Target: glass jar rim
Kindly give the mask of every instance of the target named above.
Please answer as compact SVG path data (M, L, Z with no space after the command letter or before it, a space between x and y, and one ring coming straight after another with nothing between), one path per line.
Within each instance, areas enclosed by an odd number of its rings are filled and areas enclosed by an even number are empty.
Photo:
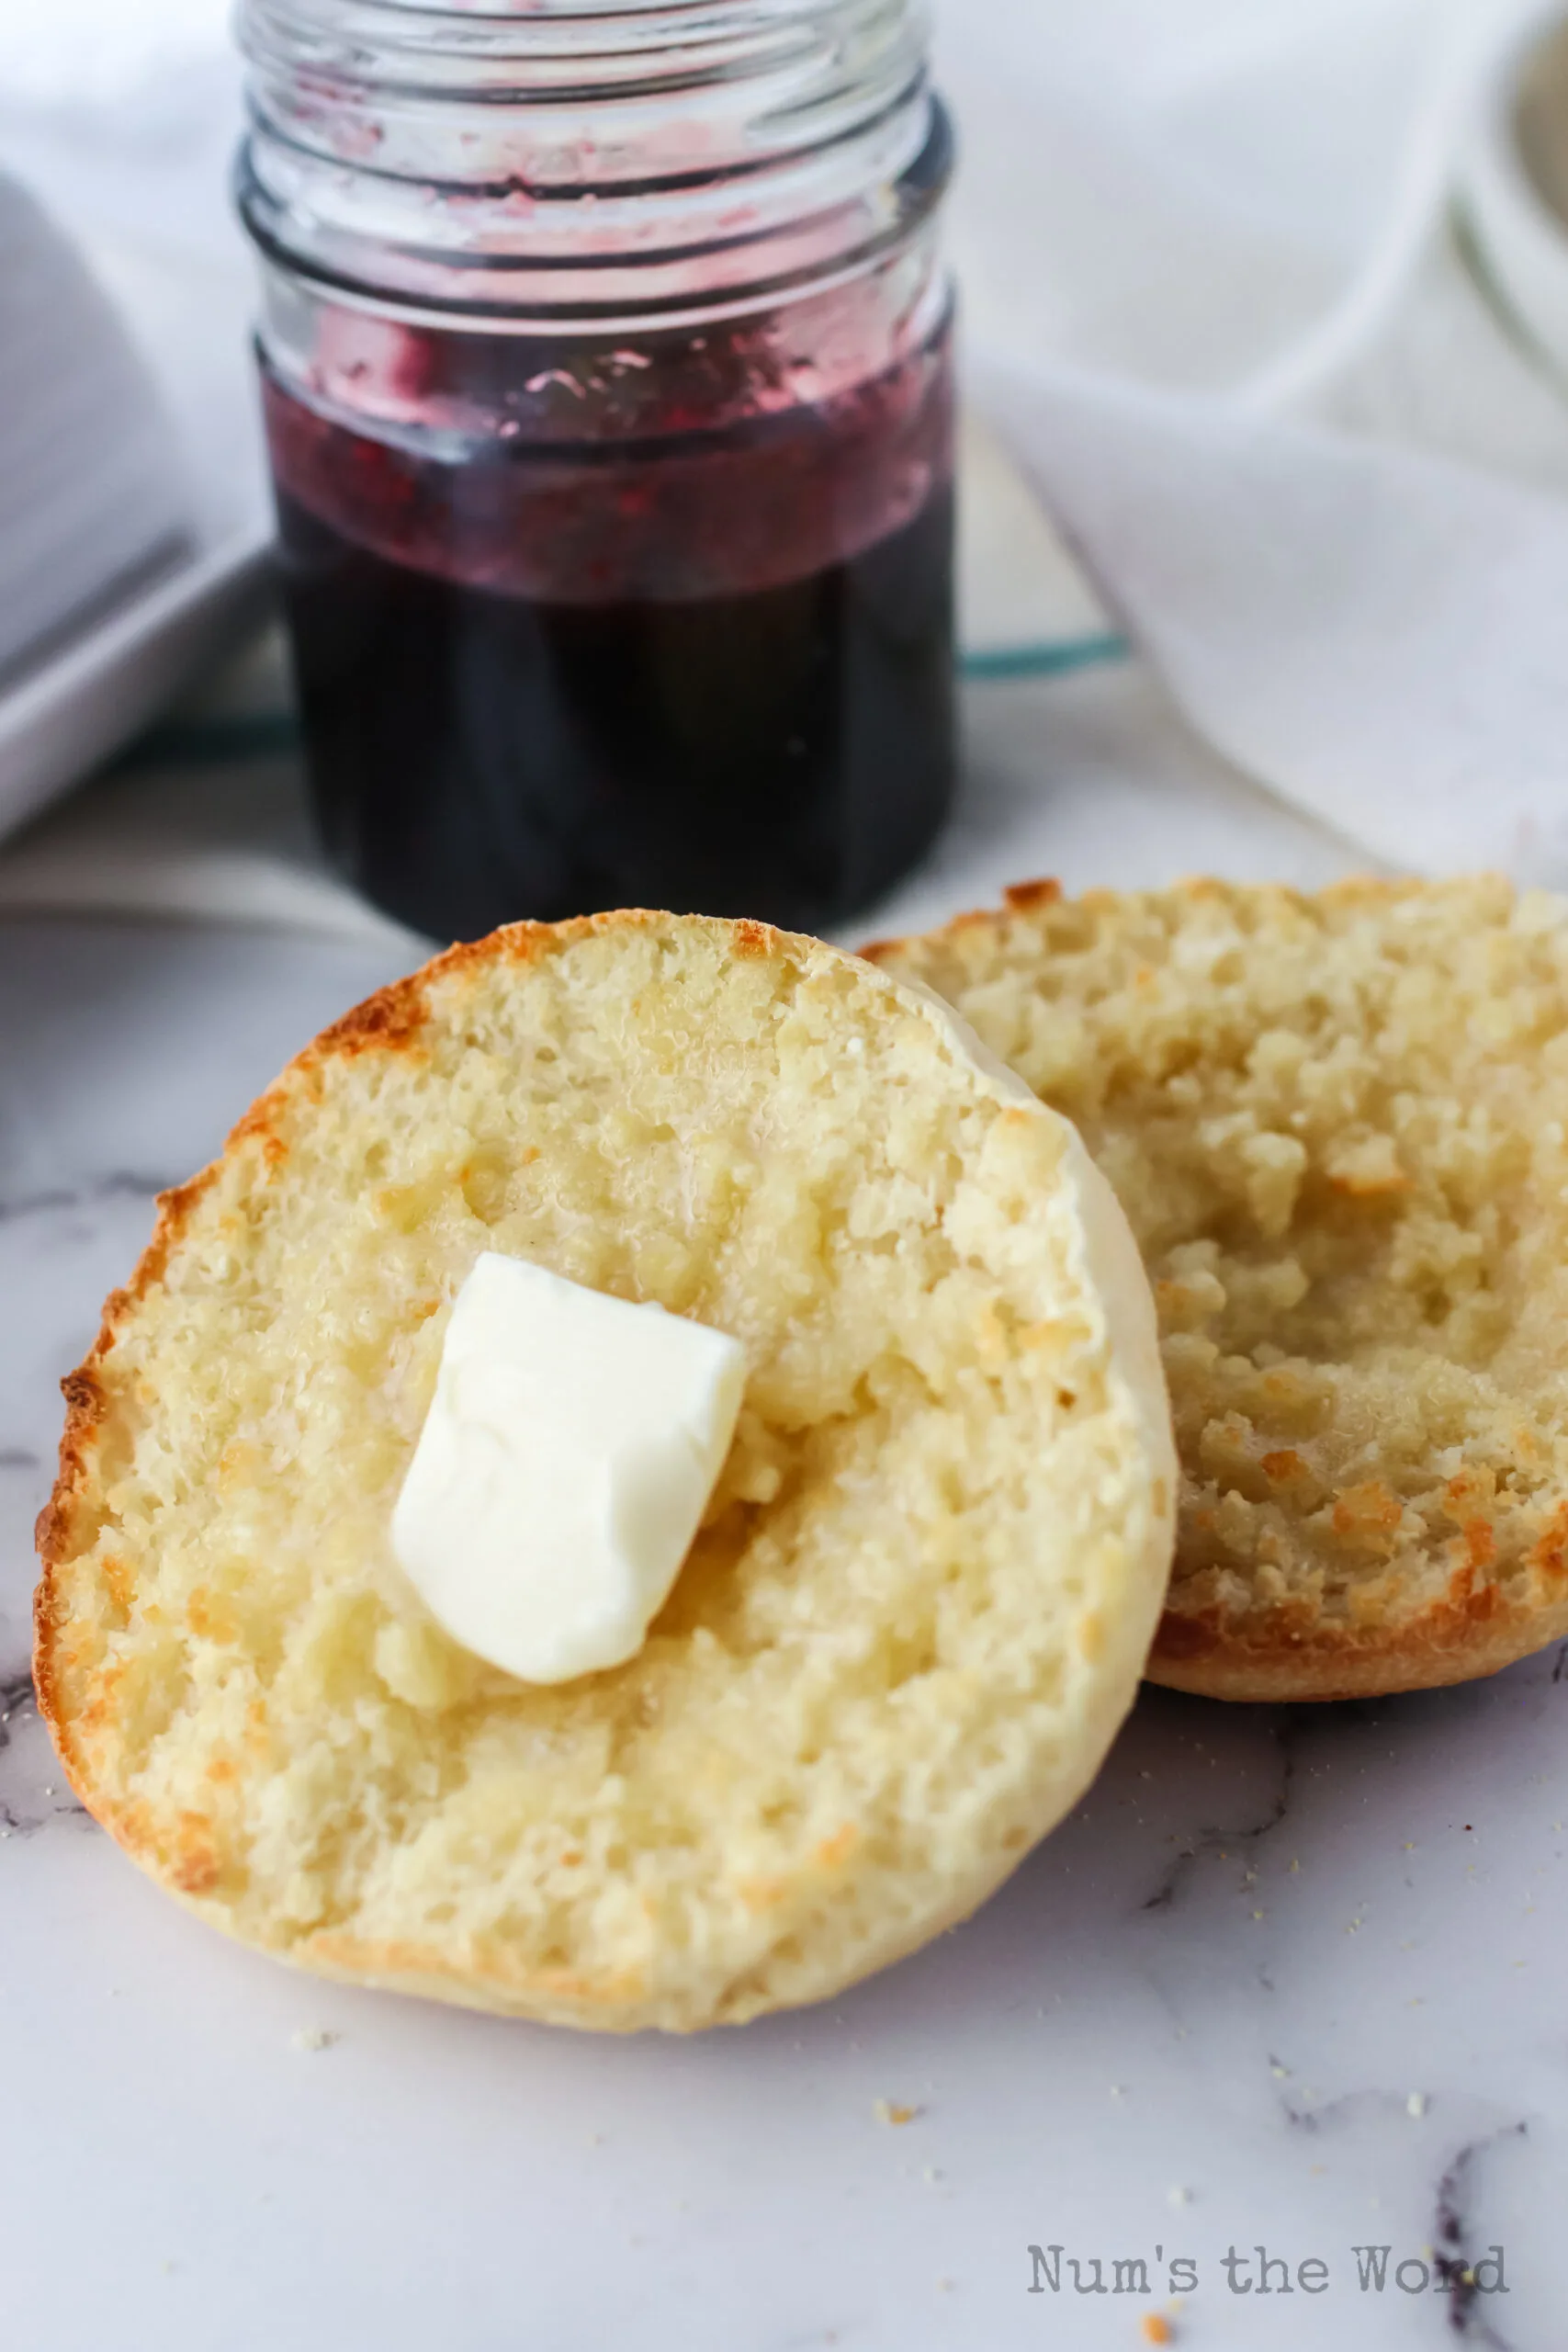
M928 236L952 178L953 144L951 119L940 102L932 102L926 138L913 164L900 175L891 207L848 220L835 214L800 223L793 238L683 248L629 265L615 253L588 256L573 266L550 269L522 258L467 269L348 244L303 249L249 167L249 150L242 153L235 199L243 225L265 266L312 285L321 296L412 325L461 324L477 332L550 334L569 327L597 334L686 327L830 292L834 287L874 272ZM694 271L703 274L700 291L691 281Z
M388 86L400 71L420 65L437 77L428 86L431 96L461 96L467 77L492 101L491 68L530 68L536 79L504 93L519 102L548 100L599 81L611 92L665 57L673 86L765 72L780 57L854 52L863 57L897 47L930 50L929 0L240 0L236 23L240 46L254 66L292 61L307 71L326 70L344 82ZM550 66L572 67L580 81L555 85L547 76Z
M268 259L349 297L474 316L579 318L690 312L706 299L764 300L865 267L919 231L951 176L952 130L929 85L922 0L558 0L496 16L492 0L432 8L420 0L242 0L239 31L251 65L251 129L241 155L236 193L244 226ZM638 21L660 36L630 50L590 34ZM370 40L397 21L418 31L412 41Z

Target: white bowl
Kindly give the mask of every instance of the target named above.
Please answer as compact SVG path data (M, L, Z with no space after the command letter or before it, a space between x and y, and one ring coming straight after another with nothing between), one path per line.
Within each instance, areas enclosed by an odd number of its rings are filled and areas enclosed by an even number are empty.
M116 751L194 677L218 662L267 608L271 532L248 347L249 274L136 245L82 251L16 183L0 174L0 836L9 831Z
M1561 0L1530 7L1495 54L1481 90L1475 122L1461 172L1460 199L1482 270L1514 326L1555 375L1568 381L1568 12ZM1549 136L1561 141L1556 208L1547 189L1549 173L1540 169L1540 141Z

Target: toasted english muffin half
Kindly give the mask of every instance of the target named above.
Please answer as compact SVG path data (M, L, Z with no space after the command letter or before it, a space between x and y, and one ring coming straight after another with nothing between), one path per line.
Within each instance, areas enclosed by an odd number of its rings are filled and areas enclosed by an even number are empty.
M1236 1700L1336 1699L1438 1685L1491 1672L1568 1634L1568 909L1485 877L1428 886L1354 881L1315 896L1201 881L1163 892L1065 899L1049 882L1015 888L1005 909L872 954L882 968L933 986L1047 1102L1076 1122L1130 1216L1156 1292L1184 1475L1177 1566L1149 1672L1175 1688Z
M579 2027L695 2029L829 1996L970 1913L1086 1790L1132 1700L1159 1611L1174 1535L1175 1464L1151 1299L1125 1220L1073 1130L976 1047L947 1008L823 945L755 926L634 913L504 933L444 956L328 1030L254 1106L215 1166L164 1201L152 1245L72 1379L58 1488L41 1521L36 1657L39 1701L82 1800L158 1883L240 1939L325 1974ZM451 1301L482 1250L528 1258L581 1284L701 1319L744 1342L750 1372L739 1433L696 1544L637 1658L559 1688L525 1687L452 1644L425 1611L392 1558L388 1524L430 1401Z

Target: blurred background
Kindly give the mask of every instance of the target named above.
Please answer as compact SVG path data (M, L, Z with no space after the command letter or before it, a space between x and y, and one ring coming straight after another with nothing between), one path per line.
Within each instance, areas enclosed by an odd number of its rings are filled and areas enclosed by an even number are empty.
M962 629L971 746L956 829L895 910L916 921L1041 861L1083 874L1139 830L1157 865L1178 834L1222 863L1235 806L1268 804L1254 838L1283 855L1301 820L1378 863L1502 863L1542 880L1568 878L1561 763L1568 739L1568 243L1555 209L1568 177L1568 117L1551 10L1519 0L938 0L937 75L958 117L963 159L950 235L962 290L966 374ZM139 609L73 637L51 619L43 661L0 667L0 906L107 906L342 927L367 922L321 866L290 777L290 690L270 617L265 554L271 528L247 344L254 275L227 193L243 107L226 0L56 0L0 26L0 161L74 243L151 365L188 466L189 506L179 562L151 578ZM138 791L96 787L15 837L64 787L128 756ZM8 580L0 529L0 658L6 595L23 650L40 567ZM87 406L69 427L84 471L100 431Z

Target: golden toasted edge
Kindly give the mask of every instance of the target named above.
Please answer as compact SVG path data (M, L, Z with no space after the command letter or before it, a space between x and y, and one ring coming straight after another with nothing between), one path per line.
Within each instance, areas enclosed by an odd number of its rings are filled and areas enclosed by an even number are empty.
M901 1924L879 1939L847 1948L840 1969L797 1995L779 1995L748 1973L716 2000L686 2001L654 1995L635 1969L599 1979L570 1969L520 1969L503 1949L475 1944L458 1959L438 1945L403 1941L378 1942L336 1930L313 1935L277 1954L309 1973L506 2016L597 2032L698 2032L836 1998L868 1978L914 1955L976 1913L1012 1874L1029 1849L1071 1807L1053 1808L1050 1821L1026 1830L959 1890L940 1916ZM820 1874L825 1887L833 1874L824 1867ZM220 1917L214 1923L232 1933Z
M1167 1612L1149 1661L1145 1679L1165 1688L1227 1702L1309 1703L1378 1697L1445 1687L1491 1676L1568 1637L1568 1600L1540 1609L1508 1607L1498 1599L1496 1609L1471 1613L1445 1602L1404 1619L1393 1618L1370 1632L1325 1627L1294 1641L1284 1630L1270 1641L1265 1628L1250 1634L1206 1611L1202 1617L1179 1617Z
M1073 903L1090 911L1113 912L1140 898L1287 904L1302 909L1390 905L1427 894L1440 894L1456 887L1453 882L1428 882L1416 877L1350 876L1311 892L1286 884L1235 883L1213 876L1189 876L1164 888L1127 893L1100 888L1080 893ZM857 951L863 959L880 966L912 951L927 950L976 929L1001 929L1016 917L1032 915L1069 901L1063 884L1055 877L1038 877L1005 887L1000 906L965 910L929 933L875 940ZM1489 879L1506 883L1506 876L1468 876L1468 886Z
M322 1929L294 1942L265 1947L272 1957L312 1976L435 2001L495 2016L599 2033L627 2034L649 2030L688 2035L830 1999L919 1951L970 1917L1007 1882L1026 1854L1084 1794L1099 1769L1097 1758L1086 1760L1080 1784L1066 1802L1053 1801L1048 1818L1017 1826L937 1917L902 1922L884 1936L847 1949L840 1970L805 1991L782 1996L751 1973L738 1980L716 2000L683 2001L668 1990L656 1994L635 1968L599 1977L567 1968L522 1967L504 1947L474 1939L459 1951L429 1942L371 1939L339 1929ZM197 1871L163 1867L153 1845L140 1836L134 1808L104 1816L117 1840L187 1912L232 1939L255 1949L254 1939L239 1932L224 1906L204 1900ZM806 1874L829 1886L846 1858L829 1839Z
M129 1317L158 1283L180 1246L200 1203L229 1164L250 1149L276 1167L287 1157L288 1145L278 1129L278 1114L288 1102L315 1090L325 1065L367 1053L412 1051L430 1017L432 986L457 974L495 963L527 964L600 933L618 930L661 930L681 919L649 910L625 910L550 925L527 922L507 926L477 942L457 944L412 974L385 986L320 1034L286 1068L237 1123L218 1158L186 1183L159 1196L154 1231L128 1284L107 1298L96 1340L84 1362L61 1383L67 1409L54 1487L35 1525L35 1544L42 1570L34 1595L32 1667L37 1702L74 1794L153 1875L167 1883L168 1874L138 1835L134 1817L118 1815L94 1785L76 1749L59 1690L58 1657L69 1626L69 1609L61 1589L61 1568L79 1550L84 1523L101 1503L96 1478L98 1445L110 1404L105 1369ZM733 953L742 959L806 951L830 957L840 952L758 922L699 919L715 933L728 933Z
M1375 1629L1303 1624L1303 1611L1282 1609L1260 1622L1210 1608L1190 1613L1167 1609L1156 1637L1145 1678L1156 1684L1194 1695L1240 1702L1325 1702L1444 1687L1492 1675L1568 1636L1568 1597L1538 1606L1511 1605L1495 1587L1388 1617ZM1147 896L1282 902L1303 909L1390 905L1455 888L1454 884L1356 875L1311 893L1283 886L1238 884L1197 876ZM861 951L865 959L882 967L912 951L928 951L978 929L998 930L1066 901L1061 882L1045 876L1008 887L999 908L966 911L930 935L874 942ZM1132 895L1099 889L1081 895L1078 905L1113 912ZM1567 1496L1558 1505L1555 1523L1568 1523Z

